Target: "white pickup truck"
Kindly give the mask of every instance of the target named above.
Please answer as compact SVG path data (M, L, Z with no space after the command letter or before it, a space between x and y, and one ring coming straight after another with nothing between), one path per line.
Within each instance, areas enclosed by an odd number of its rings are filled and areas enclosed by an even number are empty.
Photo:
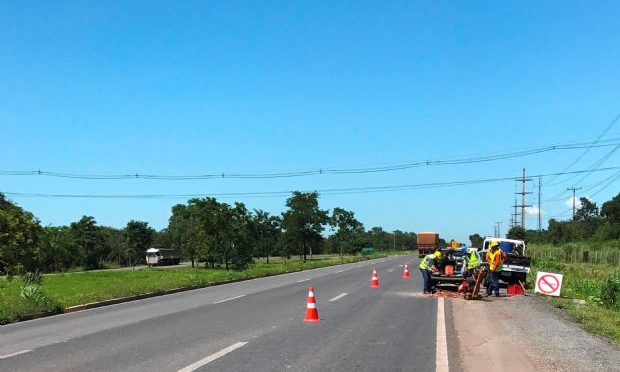
M530 270L531 258L526 255L526 246L524 241L510 239L491 237L486 237L483 242L482 250L480 251L480 255L484 263L486 260L486 253L489 249L491 241L496 241L500 244L500 248L506 255L506 260L503 265L503 269L501 273L500 279L508 284L525 283L526 277Z

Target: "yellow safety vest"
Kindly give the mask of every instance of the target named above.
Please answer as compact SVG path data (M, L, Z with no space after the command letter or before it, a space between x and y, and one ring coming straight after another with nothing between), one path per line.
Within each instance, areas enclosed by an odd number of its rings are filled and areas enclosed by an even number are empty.
M467 267L468 269L472 269L477 266L478 266L478 258L476 253L477 252L473 250L468 253L468 262Z
M486 257L489 264L489 268L491 272L501 272L503 268L504 254L501 250L502 249L497 249L497 250L494 254L490 249L487 253Z
M428 270L429 267L429 263L433 261L435 258L436 257L432 254L425 256L421 261L419 268L422 270Z

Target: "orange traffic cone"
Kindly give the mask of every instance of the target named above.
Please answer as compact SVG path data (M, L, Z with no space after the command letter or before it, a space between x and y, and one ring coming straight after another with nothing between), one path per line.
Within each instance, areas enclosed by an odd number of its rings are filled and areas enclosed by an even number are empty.
M304 320L304 322L319 322L320 320L318 316L318 312L316 308L316 304L314 296L314 290L312 286L309 286L309 291L308 295L307 304L306 314Z
M372 288L376 288L379 287L379 283L377 274L376 270L373 269L373 270L370 287Z
M408 269L408 265L406 263L404 266L404 269L402 277L406 279L409 279L410 278L410 274Z

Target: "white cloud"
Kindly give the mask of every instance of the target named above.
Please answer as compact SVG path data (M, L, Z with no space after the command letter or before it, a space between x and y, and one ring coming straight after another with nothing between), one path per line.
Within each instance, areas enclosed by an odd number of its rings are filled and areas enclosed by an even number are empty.
M570 208L574 207L573 206L573 198L571 195L566 201L566 206ZM581 204L580 197L575 197L575 208L577 209L581 208L582 205ZM585 198L591 201L591 197L587 197Z
M526 207L526 214L529 215L536 215L536 217L539 213L542 215L546 214L545 213L543 210L539 210L538 207Z

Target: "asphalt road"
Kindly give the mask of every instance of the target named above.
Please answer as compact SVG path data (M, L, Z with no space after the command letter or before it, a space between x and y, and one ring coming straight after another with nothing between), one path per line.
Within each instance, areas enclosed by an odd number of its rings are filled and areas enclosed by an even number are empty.
M451 314L449 307L438 317L437 308L444 308L442 300L420 297L421 281L414 256L399 256L235 283L13 324L0 328L0 371L340 371L447 371L446 353L450 370L457 370L456 346L449 336L445 341L439 334L445 326L450 334ZM320 323L303 323L309 284L314 286ZM379 272L380 288L369 288L371 272L374 267ZM409 262L412 276L409 280L401 278L403 264Z

